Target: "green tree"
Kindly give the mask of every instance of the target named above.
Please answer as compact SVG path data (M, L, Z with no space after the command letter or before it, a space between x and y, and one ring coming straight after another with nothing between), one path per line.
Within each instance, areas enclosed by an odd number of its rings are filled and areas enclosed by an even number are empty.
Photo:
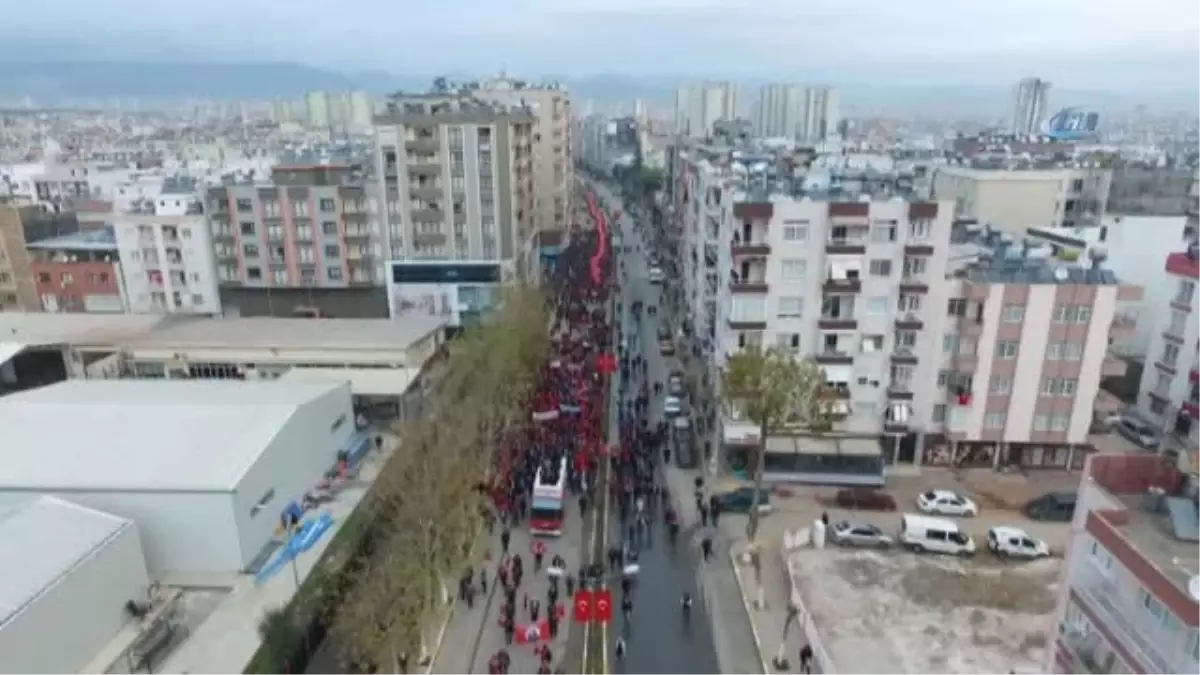
M266 658L275 672L283 672L288 669L288 662L295 654L296 649L303 642L303 635L301 630L285 607L278 607L267 611L261 619L258 625L258 632L264 647L268 652Z
M723 403L727 411L741 415L757 425L759 436L754 465L754 480L755 492L750 509L747 536L751 544L755 543L759 527L759 500L763 485L766 445L768 437L785 429L805 428L814 433L827 430L829 423L825 401L824 376L821 367L811 360L801 359L780 347L763 348L752 345L731 356L723 375Z
M421 419L398 428L401 442L376 479L369 506L370 522L376 533L373 555L350 574L352 584L334 618L331 634L345 663L399 670L402 655L425 657L431 636L425 632L453 590L453 581L472 560L473 545L481 527L486 497L477 490L505 442L510 439L527 411L526 404L549 354L549 306L539 289L516 285L506 290L501 304L486 321L470 329L448 348L448 356L427 396Z

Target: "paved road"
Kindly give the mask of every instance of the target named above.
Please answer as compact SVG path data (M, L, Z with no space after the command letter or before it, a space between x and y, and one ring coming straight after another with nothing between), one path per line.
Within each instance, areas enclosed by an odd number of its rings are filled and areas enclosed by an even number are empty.
M610 653L609 665L613 673L720 673L711 633L712 627L704 601L705 593L697 589L696 567L698 555L690 536L681 535L676 545L670 544L660 520L653 525L651 543L641 552L639 579L633 593L635 610L628 626L618 615L609 634L610 650L618 635L625 635L627 652L623 663ZM634 324L628 310L632 302L640 298L646 305L661 303L659 287L648 282L645 255L636 251L619 256L625 263L625 280L621 290L626 334ZM658 320L643 317L641 329L631 339L636 339L648 363L647 372L650 381L665 382L668 366L659 354L657 336ZM696 600L690 620L685 622L680 607L680 601L685 590ZM620 224L623 242L628 245L636 241L630 220L624 216ZM662 416L662 402L660 398L651 403L652 427ZM613 517L610 537L621 537L619 522Z

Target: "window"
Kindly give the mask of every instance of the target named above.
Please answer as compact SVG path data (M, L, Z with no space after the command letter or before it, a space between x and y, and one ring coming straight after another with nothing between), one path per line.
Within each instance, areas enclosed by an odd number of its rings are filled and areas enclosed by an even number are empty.
M1003 321L1010 323L1019 323L1023 321L1025 309L1023 305L1008 304L1003 307Z
M1173 377L1165 372L1158 371L1156 374L1156 383L1154 389L1155 392L1161 393L1165 393L1169 391Z
M803 302L803 297L799 296L781 296L779 300L777 315L780 318L797 318L802 316Z
M786 242L802 242L807 240L808 236L808 229L807 225L785 225L783 228L783 240Z
M933 424L946 424L946 403L933 403Z
M248 213L253 211L252 199L236 199L236 208L239 213Z
M333 280L341 280L343 277L343 269L339 266L335 267L327 267L327 275L328 279Z
M1059 342L1053 342L1047 344L1045 355L1045 360L1060 360L1062 357L1062 353L1063 343Z
M1064 359L1068 361L1079 361L1082 357L1082 345L1079 343L1064 343Z
M895 339L897 349L907 349L911 350L914 347L917 340L917 331L904 330L902 331L897 331Z
M925 258L913 257L909 257L904 260L903 276L908 277L918 277L926 273L928 263Z
M1048 415L1036 415L1033 420L1033 430L1035 431L1042 432L1049 431L1050 425L1050 420Z
M1041 396L1073 396L1076 390L1077 384L1077 380L1073 378L1043 378L1041 392Z
M1185 279L1180 280L1174 301L1175 303L1185 305L1190 305L1195 294L1196 284L1193 280Z
M1153 397L1147 397L1149 400L1148 406L1152 414L1161 415L1165 414L1167 409L1167 402L1159 398Z
M244 221L240 223L240 230L242 235L246 235L251 236L255 234L255 223L248 221Z
M890 276L892 269L892 260L880 259L878 260L871 260L869 264L869 272L871 276L884 277Z
M985 418L985 428L990 429L1001 429L1005 427L1006 415L1003 413L988 413Z
M901 313L914 313L920 311L922 303L920 295L901 295L898 300L898 311Z
M862 338L861 347L862 352L869 353L879 352L883 350L884 346L884 336L880 335L867 335Z
M913 221L909 224L909 240L921 241L929 239L931 231L931 221L922 219Z
M1002 341L997 344L997 357L1003 359L1011 359L1016 358L1018 350L1018 342L1014 341Z
M243 252L245 257L259 257L259 249L257 245L251 244L243 244Z
M1091 546L1089 559L1095 567L1107 576L1111 573L1113 562L1113 557L1111 553L1097 541L1093 541Z
M989 387L989 391L991 394L1002 395L1008 395L1011 391L1011 379L1006 376L993 376L990 380Z
M896 241L897 235L897 230L895 221L880 221L872 225L871 230L871 241L875 243L886 243Z
M798 352L800 349L800 335L796 333L780 333L776 338L778 347L793 352Z
M182 229L182 238L186 240L192 238L192 232L191 228L186 228L186 227Z
M204 304L204 297L199 294L192 294L192 306L198 306Z
M1171 315L1167 331L1171 335L1184 335L1186 330L1187 316L1184 312L1177 310L1171 310Z
M272 270L272 280L275 285L286 285L288 282L288 273L286 268L278 268Z
M247 267L247 278L250 280L262 280L262 273L261 268L255 267Z
M1142 606L1148 614L1165 627L1173 630L1181 627L1181 622L1159 599L1144 589L1139 589L1139 599Z
M324 248L324 258L336 258L340 257L340 247L337 245L326 245Z
M322 198L319 202L319 207L320 211L325 212L334 212L336 208L335 201L334 199L326 198Z
M803 280L806 274L806 263L804 260L789 259L781 261L781 276L784 281L796 281Z
M965 316L967 307L967 300L960 298L953 298L948 301L947 310L947 316L960 317Z
M337 222L333 221L322 221L322 230L324 235L336 235L339 233L338 226Z
M1178 358L1180 351L1177 345L1170 343L1164 345L1163 353L1160 359L1161 364L1171 367L1174 366Z
M957 353L960 342L960 336L956 333L947 333L943 335L943 353L950 354Z
M950 382L951 374L950 370L943 369L938 371L937 376L937 387L940 389L944 389L948 384Z
M1069 416L1065 415L1052 415L1050 418L1051 431L1061 432L1067 430L1069 425Z
M889 300L887 297L869 297L866 301L866 312L869 314L873 314L877 315L886 314L888 310Z

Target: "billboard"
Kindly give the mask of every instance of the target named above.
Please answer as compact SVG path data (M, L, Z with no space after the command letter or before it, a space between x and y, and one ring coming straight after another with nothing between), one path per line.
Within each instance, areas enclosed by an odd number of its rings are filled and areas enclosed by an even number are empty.
M501 292L502 270L498 263L457 262L430 263L391 262L388 279L389 310L391 318L399 320L415 317L431 317L444 319L452 326L460 326L490 309L498 301Z
M1068 141L1090 138L1096 135L1099 119L1099 113L1088 109L1077 107L1068 107L1059 111L1043 122L1041 132L1045 135L1055 140Z

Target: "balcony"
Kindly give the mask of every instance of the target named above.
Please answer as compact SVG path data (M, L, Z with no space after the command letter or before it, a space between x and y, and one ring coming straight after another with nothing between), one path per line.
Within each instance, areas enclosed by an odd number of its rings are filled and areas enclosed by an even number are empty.
M440 176L443 171L443 164L435 157L432 156L425 159L418 159L408 165L408 171L410 175Z
M735 239L731 245L731 254L736 257L741 256L763 257L771 255L771 246L764 240L743 240Z
M356 241L369 240L373 233L369 227L346 227L345 239L348 241Z
M866 253L866 237L853 239L845 238L832 238L827 241L825 249L826 254L833 255L862 255Z
M1127 362L1110 352L1106 353L1101 365L1101 377L1116 377L1123 376L1127 369Z
M435 182L431 183L427 182L421 183L410 184L409 188L410 194L414 198L430 200L439 200L445 198L444 185Z
M857 293L861 292L862 286L862 282L858 275L857 274L850 276L846 276L828 275L822 287L825 292L840 292Z
M1194 671L1194 664L1189 668L1180 663L1174 663L1155 638L1170 640L1169 633L1159 624L1152 624L1153 620L1143 607L1135 604L1125 595L1126 589L1121 589L1094 564L1085 564L1080 566L1077 579L1071 590L1077 597L1072 598L1093 624L1104 624L1135 658L1150 667L1144 672L1165 673Z
M736 279L731 279L729 286L731 293L765 293L769 292L769 288L765 280L757 281L753 280L747 281L740 281Z
M915 365L919 362L915 348L910 346L896 346L893 350L890 356L893 364L902 365Z
M765 330L767 327L767 320L760 318L734 317L730 317L727 322L729 327L734 330Z
M418 246L423 248L428 247L436 248L445 245L447 241L447 235L440 233L423 233L415 235L414 239L414 243Z
M853 362L853 355L846 349L839 347L825 349L815 355L814 359L818 364L825 365L851 365Z
M887 385L887 397L891 400L901 400L905 401L912 400L914 396L910 382L898 382L894 380Z
M411 212L411 217L414 222L435 223L441 223L445 222L445 212L437 208L426 207L422 208L413 208Z
M441 147L441 139L436 135L419 135L411 140L407 140L405 144L406 151L417 153L433 153L438 151Z
M896 317L894 324L898 330L921 330L923 327L923 323L915 312L905 312Z

